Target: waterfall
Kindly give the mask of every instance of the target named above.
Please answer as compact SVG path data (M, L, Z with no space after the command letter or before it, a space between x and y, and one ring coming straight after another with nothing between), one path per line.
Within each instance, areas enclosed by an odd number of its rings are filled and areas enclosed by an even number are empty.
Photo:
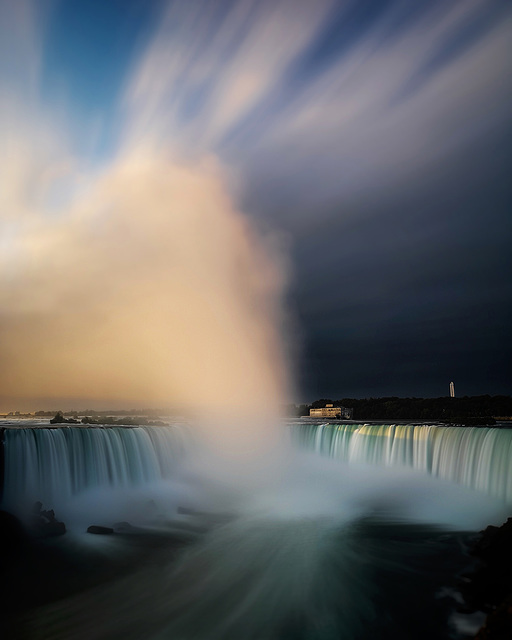
M103 487L122 487L138 485L170 477L177 461L185 451L188 435L185 429L177 425L170 427L128 427L89 428L77 427L42 428L7 428L4 432L5 467L3 501L6 505L41 501L45 504L51 505L76 495L85 490Z
M190 446L190 431L182 425L167 427L112 427L6 428L4 432L4 481L3 504L10 505L40 501L49 505L57 504L90 489L109 487L132 487L170 478L176 468L176 463ZM407 467L481 491L506 502L512 502L512 429L415 425L325 424L300 423L291 425L292 439L296 445L342 461L392 467Z
M292 425L292 439L301 446L325 456L337 458L350 463L357 462L384 466L407 467L475 489L512 503L512 429L469 427L453 427L426 425L325 424L301 423Z

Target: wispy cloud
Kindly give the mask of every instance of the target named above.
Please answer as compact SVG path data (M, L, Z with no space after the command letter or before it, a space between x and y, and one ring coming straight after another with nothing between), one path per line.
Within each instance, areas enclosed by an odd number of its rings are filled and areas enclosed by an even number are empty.
M219 155L241 179L255 209L270 210L285 224L294 224L286 212L293 210L298 225L318 222L319 207L328 215L334 201L366 197L370 183L373 196L380 191L383 197L415 181L422 174L506 123L511 109L510 39L512 12L504 4L479 1L448 3L384 3L379 11L351 2L326 2L316 3L264 2L210 3L171 3L157 34L140 59L123 98L134 139L169 144L187 154L210 152Z
M143 55L127 88L126 101L133 135L160 137L164 134L168 143L180 144L182 150L214 150L236 125L274 91L278 90L283 75L289 66L311 42L327 16L333 0L315 2L282 0L275 2L248 0L224 3L210 2L198 3L181 0L169 5L157 34Z
M255 147L247 140L247 152L253 172L276 175L301 202L305 196L305 208L342 198L364 197L370 184L373 196L379 190L386 194L392 185L399 189L415 179L415 175L508 122L511 107L510 50L511 12L498 11L493 20L484 21L478 34L466 47L463 55L445 55L441 65L441 52L455 46L463 36L468 23L476 21L486 8L482 2L436 5L407 22L406 28L388 33L390 27L385 20L378 22L320 73L303 86L291 101L267 120L255 125ZM310 175L305 193L301 188L302 176ZM439 62L434 67L431 62L437 58Z
M300 268L319 293L331 289L345 266L337 253L316 251L327 223L349 230L364 219L367 231L351 247L356 259L365 243L377 236L375 247L396 247L397 239L432 246L435 232L449 236L452 210L444 208L413 228L386 235L393 222L390 201L430 179L433 193L443 189L439 175L458 171L481 141L499 135L510 123L511 103L510 42L512 11L505 3L470 0L466 2L387 2L377 7L333 0L198 2L179 0L165 5L157 30L133 64L118 102L119 144L96 165L81 157L74 144L76 130L95 136L95 123L80 119L56 99L50 104L39 95L45 32L39 3L1 1L0 134L2 251L0 255L1 357L5 365L0 378L5 395L47 395L57 388L62 395L112 398L177 397L188 400L201 388L206 402L232 394L244 402L258 383L277 402L279 390L288 386L279 332L283 317L281 296L288 271L268 241L239 210L242 201L259 220L266 216L304 242ZM364 268L347 279L354 301L372 290L378 303L387 289ZM423 280L408 268L407 286ZM427 262L429 256L420 251L410 264ZM402 269L390 259L389 280Z
M0 255L0 360L0 384L3 398L28 403L27 398L82 398L91 402L138 405L184 403L210 415L220 406L227 419L230 407L237 416L241 410L262 415L275 413L289 386L280 329L284 320L281 297L287 273L269 238L262 237L233 204L220 163L203 152L188 162L149 135L138 139L134 132L145 109L145 100L139 99L125 124L120 147L112 161L99 167L88 167L73 157L70 137L64 125L58 127L39 102L25 109L19 95L13 93L12 110L3 112L3 127L9 130L8 144L0 150L0 163L4 166L1 220L6 249ZM163 112L152 112L151 132L164 132Z

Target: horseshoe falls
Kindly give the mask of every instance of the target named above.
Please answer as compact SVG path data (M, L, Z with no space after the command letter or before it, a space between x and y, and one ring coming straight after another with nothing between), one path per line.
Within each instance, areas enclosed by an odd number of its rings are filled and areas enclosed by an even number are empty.
M9 507L20 507L39 499L45 504L60 504L87 490L138 486L171 477L176 462L184 452L187 435L183 427L91 428L72 427L56 428L26 428L4 429L5 476L3 485L4 501Z
M156 481L170 479L185 454L194 454L190 429L181 424L169 427L99 428L68 427L62 428L8 428L4 430L5 468L3 487L5 502L11 503L15 500L41 500L45 502L62 501L87 490L97 488L141 486ZM290 427L292 441L298 449L304 449L351 464L365 464L391 468L407 468L465 486L508 503L512 502L512 430L480 427L448 427L428 425L340 424L296 423Z
M322 455L339 459L351 463L364 463L389 467L407 467L478 490L508 502L512 502L512 430L480 427L448 427L428 425L403 425L327 424L300 424L294 426L293 436L297 443Z
M260 451L250 467L246 460L229 462L201 445L201 434L190 425L163 427L121 427L5 428L3 440L5 468L3 504L29 507L37 499L66 522L67 535L40 544L38 553L60 553L67 561L52 568L45 581L66 581L70 566L85 558L68 594L53 597L15 619L16 637L76 640L87 637L109 639L254 640L463 640L480 625L457 614L457 579L471 561L464 552L469 537L489 523L500 524L509 513L512 498L510 463L512 430L414 425L316 424L297 422L275 427L290 434L291 447L283 447L275 457ZM137 535L116 530L113 536L90 536L84 532L90 523L114 527L120 519L136 526ZM126 558L122 575L90 577L91 557L107 567ZM176 545L176 530L190 532L188 543ZM83 573L84 588L76 586Z

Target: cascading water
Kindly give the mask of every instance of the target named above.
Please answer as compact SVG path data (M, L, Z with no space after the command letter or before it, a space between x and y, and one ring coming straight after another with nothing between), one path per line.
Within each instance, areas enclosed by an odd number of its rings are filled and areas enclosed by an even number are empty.
M510 503L512 499L512 430L508 429L466 427L448 427L428 425L381 425L359 424L327 424L295 424L292 431L294 440L310 450L348 462L359 462L392 467L407 467L481 491Z
M98 488L138 486L170 477L186 446L187 434L184 428L177 425L170 427L133 427L89 428L75 427L6 429L4 433L5 467L3 502L9 507L18 509L37 500L57 508L63 502L84 491Z
M49 504L59 503L83 492L98 488L138 486L171 478L185 451L192 452L190 429L181 424L168 427L52 428L6 428L4 434L5 462L3 501L5 505L24 504L37 499ZM395 468L405 467L475 489L508 503L512 502L512 430L506 429L417 425L322 424L301 422L291 425L292 440L298 447L351 464L358 463Z
M245 460L230 464L200 446L199 439L190 440L189 427L84 428L80 427L5 429L5 500L53 499L52 508L67 503L63 519L82 513L84 503L96 522L108 525L126 519L161 535L165 527L190 526L196 532L195 543L176 554L174 542L156 544L155 561L132 567L130 575L101 584L66 599L56 599L22 621L25 637L76 640L91 636L99 639L178 638L185 640L392 640L463 638L450 619L454 601L438 596L441 586L456 584L455 576L468 562L460 551L465 535L456 532L475 530L490 522L499 524L510 503L510 469L506 463L512 441L512 431L408 425L322 425L299 422L289 425L295 445L277 458L257 457L257 465L248 468ZM130 520L141 514L140 503L126 518L115 513L120 494L132 500L141 488L143 501L155 495L160 520ZM87 537L82 521L68 541L70 558L78 552L72 540L80 540L88 550L97 541ZM121 535L111 541L121 546L129 543ZM144 543L151 548L155 543L151 537ZM94 609L96 616L83 616Z

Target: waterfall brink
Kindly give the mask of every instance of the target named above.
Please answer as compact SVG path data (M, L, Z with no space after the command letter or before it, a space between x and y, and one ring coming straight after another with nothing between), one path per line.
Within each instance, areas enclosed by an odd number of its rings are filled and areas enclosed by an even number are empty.
M173 478L185 452L198 454L201 442L192 443L190 430L184 426L175 425L168 427L114 427L6 428L4 434L5 465L3 503L7 507L27 506L40 499L44 504L57 506L86 491L138 487ZM512 503L512 430L507 429L416 425L320 424L301 423L291 426L292 440L297 446L346 462L398 468L406 467L486 493L507 503ZM203 473L208 459L200 458L198 463ZM236 470L237 484L241 479Z
M182 455L186 446L187 433L179 426L167 427L135 427L85 428L79 427L6 429L4 435L5 459L5 470L3 502L7 505L26 503L37 500L52 505L68 499L86 490L104 487L123 487L134 486L170 477L177 461Z
M338 458L347 462L359 462L384 466L407 467L481 491L510 503L512 499L512 430L508 429L465 427L451 427L420 425L318 424L298 424L292 428L292 439L302 446L326 456Z
M283 433L293 433L293 446L268 466L265 456L258 458L258 474L245 463L232 466L205 446L202 431L191 438L188 427L116 427L6 428L4 436L6 471L5 497L25 514L36 499L55 511L70 533L56 546L37 541L37 549L50 550L48 572L30 563L14 601L25 597L27 585L38 594L53 579L53 599L26 615L24 637L65 638L180 638L184 640L316 640L377 638L399 640L461 637L449 629L452 604L438 595L441 586L449 586L468 560L461 553L461 532L479 530L485 523L502 521L507 503L433 477L438 475L511 500L509 464L512 431L415 426L323 425L302 423L280 427ZM109 537L86 535L91 523L111 527L120 535ZM82 573L84 586L92 578L97 581L92 588L76 589L75 565ZM105 566L122 567L122 573L105 579ZM60 596L66 580L70 581L70 597Z

